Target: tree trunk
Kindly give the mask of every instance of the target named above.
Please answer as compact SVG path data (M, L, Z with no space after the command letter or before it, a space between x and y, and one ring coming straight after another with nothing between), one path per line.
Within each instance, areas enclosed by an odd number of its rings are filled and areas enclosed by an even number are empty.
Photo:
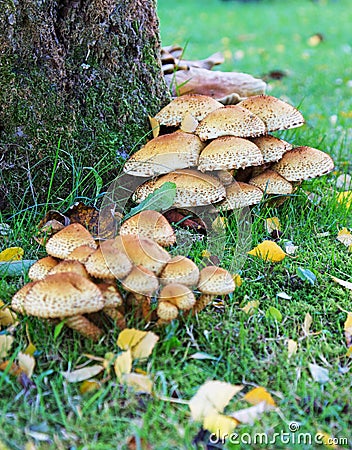
M100 182L97 172L104 175L102 180L107 184L119 172L123 157L144 141L149 130L148 115L153 116L170 98L161 72L159 28L155 0L6 0L0 3L0 205L6 209L11 203L19 207L52 199L93 195Z

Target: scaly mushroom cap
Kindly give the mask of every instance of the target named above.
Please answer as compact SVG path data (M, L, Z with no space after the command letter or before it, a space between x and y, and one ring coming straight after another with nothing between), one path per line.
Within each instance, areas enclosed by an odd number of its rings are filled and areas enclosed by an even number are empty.
M259 175L249 180L249 184L257 187L267 194L278 195L287 195L293 193L293 188L292 184L276 172L271 170L267 170Z
M107 308L115 308L121 306L123 303L123 298L116 285L111 283L98 283L97 286L101 292L104 300L104 309Z
M130 260L123 250L117 245L115 239L109 239L101 243L99 248L92 253L88 258L85 264L86 269L90 275L97 278L114 280L115 279L121 279L128 275L128 274L132 269L132 264Z
M283 155L282 159L272 166L272 169L289 181L301 181L321 176L332 171L334 167L334 161L328 154L320 150L306 146L297 147L289 151Z
M284 130L298 127L304 124L304 119L301 113L291 105L275 97L267 95L259 95L255 96L251 96L240 102L239 106L247 109L262 119L266 126L266 131L269 132L277 130Z
M205 294L220 295L229 294L235 290L235 283L230 273L226 270L222 268L215 266L207 266L200 271L200 276L198 286L199 291Z
M159 275L165 265L172 258L166 250L165 250L153 240L147 237L130 234L132 235L117 236L115 239L115 244L120 251L126 254L135 266L142 266L158 275Z
M187 310L191 309L194 305L196 301L195 297L193 293L187 286L177 283L172 283L167 285L161 290L158 298L161 303L165 301L174 305L179 309L183 310Z
M145 177L158 175L170 172L177 169L185 168L197 165L199 155L205 144L200 140L198 136L180 131L159 136L151 140L144 146L130 157L125 164L123 170L130 175Z
M208 96L193 94L178 96L156 114L155 118L161 125L174 126L179 126L186 113L190 113L196 120L200 121L207 115L216 109L223 108L223 105L219 102Z
M235 182L230 185L226 187L226 199L216 205L219 210L225 211L243 208L248 207L252 205L259 204L263 197L263 192L259 188L246 183L240 182Z
M65 272L76 273L84 277L89 278L88 272L83 264L77 261L69 260L64 260L59 263L54 267L50 270L49 275L52 275L58 273L67 273Z
M167 219L159 212L151 210L144 210L125 221L122 225L119 231L120 235L136 234L150 238L162 246L165 247L172 245L176 242L176 237L173 229Z
M133 198L138 203L145 199L149 194L161 186L166 182L172 182L176 184L176 194L174 204L175 207L186 207L208 205L222 200L226 195L224 186L221 183L218 178L200 172L196 170L188 169L183 169L162 176L155 181L151 180L143 184L136 189Z
M186 256L177 255L170 260L166 265L161 273L160 278L160 282L165 285L172 283L178 283L182 284L186 286L193 286L197 285L199 277L199 270L196 264L191 260L185 257Z
M266 133L266 128L264 123L260 118L241 106L237 105L230 105L214 111L206 116L200 123L197 128L195 133L199 136L202 141L228 135L239 137L253 137L262 135Z
M29 279L32 281L37 281L43 279L53 268L55 266L58 264L58 261L54 258L50 256L47 256L35 262L30 268L28 272Z
M82 245L87 245L92 248L97 248L97 245L89 231L80 224L78 223L74 223L67 226L60 231L53 235L48 241L46 245L46 250L49 255L62 259L66 258L72 253L74 249Z
M198 169L202 172L207 171L244 168L250 166L256 166L264 163L263 157L261 152L257 146L249 140L232 136L225 136L215 139L207 145L201 153L199 158Z
M76 248L71 252L67 258L67 260L74 260L78 261L83 264L85 263L88 258L95 250L95 248L93 248L87 245L83 245Z
M157 316L161 319L167 323L171 321L176 318L177 318L178 314L178 308L173 304L169 302L165 301L162 301L158 303L157 312Z
M98 287L92 282L86 278L74 273L57 273L59 274L49 275L44 279L36 282L28 292L23 301L23 308L26 314L44 318L61 318L93 312L100 310L104 307L104 302L103 297Z
M159 285L158 279L153 272L140 265L139 266L135 266L129 274L121 283L125 290L138 294L146 296L152 296L154 292L158 289Z
M251 138L251 140L260 150L263 156L264 163L275 162L282 158L283 154L292 149L292 145L290 143L271 135L265 135L267 136L262 136L255 138Z
M32 281L24 285L21 289L16 292L12 298L11 307L14 311L23 314L25 313L24 307L24 303L27 295L30 290L36 283L36 281Z

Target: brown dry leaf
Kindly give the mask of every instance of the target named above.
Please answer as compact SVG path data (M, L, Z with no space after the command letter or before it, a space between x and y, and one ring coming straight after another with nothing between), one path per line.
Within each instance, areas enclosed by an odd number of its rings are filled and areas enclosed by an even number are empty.
M159 136L160 130L160 125L158 121L154 117L148 116L149 120L152 130L153 138L155 138Z
M352 347L352 313L350 312L348 312L347 318L344 324L344 330L347 347L350 348Z
M149 393L149 395L152 391L153 386L153 382L148 376L140 374L134 373L127 373L122 376L122 382L123 382L134 389L135 391L140 392Z
M257 419L259 419L262 414L267 411L272 409L272 406L265 401L263 401L253 406L236 411L229 415L234 418L239 422L243 424L253 425Z
M94 237L98 234L99 210L92 206L87 205L82 202L77 202L68 209L65 214L69 219L71 223L78 223L85 227Z
M289 358L291 358L297 352L298 344L297 342L291 339L288 339L287 343L288 357Z
M104 370L104 367L101 365L91 365L93 366L89 366L79 369L75 370L71 372L62 372L62 374L66 380L68 382L72 383L79 382L92 378Z
M260 258L265 261L276 262L281 262L285 258L286 254L275 242L269 240L265 240L249 252L247 253L250 255L256 256Z
M151 353L153 349L159 338L155 333L151 332L147 332L135 329L124 329L119 335L117 342L117 345L123 350L131 349L132 357L134 359L138 359L147 358Z
M118 355L115 361L114 366L115 373L119 381L121 380L123 375L131 373L132 367L132 357L131 350L129 349L125 351Z
M196 394L191 398L189 402L192 418L195 420L202 421L205 417L214 415L222 412L234 395L236 395L239 391L243 389L243 385L234 385L220 381L214 380L212 381L208 381L201 385Z
M9 374L13 376L18 376L22 374L20 373L23 373L19 366L15 363L11 363L10 361L4 361L0 363L0 371L2 371L4 372L8 370L8 372ZM8 369L8 367L10 364L10 368Z
M5 327L15 324L17 317L16 315L9 307L5 306L4 302L0 299L0 330L2 326Z
M248 392L243 398L245 400L250 403L250 404L255 405L264 401L265 402L269 405L275 407L277 406L274 400L269 392L263 387L257 387Z
M198 125L198 121L195 118L191 113L187 112L183 118L181 123L180 128L183 132L190 133L194 133Z
M95 380L84 380L80 386L80 393L82 394L86 394L84 393L95 391L101 388L101 383Z
M130 450L152 450L152 448L150 444L143 438L139 438L137 443L137 440L135 436L130 436L127 440L127 449Z
M24 254L24 250L20 247L10 247L0 252L0 262L18 261L21 260Z
M35 360L33 356L20 352L19 352L17 357L17 361L18 365L22 371L26 374L29 379L31 378L35 367Z
M320 383L325 383L330 380L329 375L329 371L326 369L322 367L317 364L310 363L309 365L309 369L311 373L311 375L314 381L316 381Z
M0 335L0 359L2 359L6 357L7 356L10 349L14 340L14 339L12 336L8 335Z
M277 232L281 231L281 224L279 218L275 216L276 217L272 217L265 219L265 227L268 234L270 234L275 231Z
M330 275L330 276L333 280L334 281L344 287L350 290L352 290L352 283L338 278Z
M244 307L240 308L243 311L247 314L251 315L258 309L260 302L257 300L251 300L253 301L248 301Z
M347 247L349 248L349 251L352 251L352 235L350 231L346 228L344 228L338 232L337 240L342 243Z
M230 434L239 423L235 418L221 414L214 414L205 417L203 421L203 428L209 431L209 432L214 433L221 439L226 437L230 435Z

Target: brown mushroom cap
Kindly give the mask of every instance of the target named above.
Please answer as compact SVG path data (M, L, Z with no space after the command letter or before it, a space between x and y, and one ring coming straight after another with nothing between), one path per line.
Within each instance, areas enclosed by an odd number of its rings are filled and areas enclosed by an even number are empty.
M80 224L78 223L74 223L67 226L58 232L49 239L46 245L46 250L49 255L62 259L66 258L72 253L74 249L82 245L87 245L92 248L97 248L97 245L89 231Z
M251 140L260 150L263 156L264 163L273 162L277 161L282 158L283 154L292 149L292 144L276 137L271 135L265 135L267 136L262 136L254 138L251 138Z
M20 289L16 292L12 298L11 307L15 312L21 313L25 313L24 307L24 303L27 295L30 290L36 283L36 281L33 281L26 284Z
M266 130L269 132L277 130L284 130L298 127L304 124L304 119L301 113L291 105L275 97L267 95L258 95L249 97L239 103L240 106L250 111L262 119L266 126Z
M255 177L249 180L249 184L257 187L267 194L278 195L287 195L293 193L293 188L292 184L276 172L271 170L267 170Z
M49 275L52 275L58 273L66 273L64 272L76 273L84 277L89 278L88 272L83 264L77 261L69 260L65 260L60 262L56 265L50 270Z
M177 169L187 168L197 164L199 155L204 146L198 136L180 131L159 136L151 140L144 146L130 157L125 164L123 170L131 175L146 177L167 173Z
M218 178L200 172L196 170L188 169L183 169L172 172L162 176L155 181L151 180L138 187L134 194L133 199L138 203L145 199L149 194L161 186L166 182L172 182L176 184L176 194L174 204L177 207L186 207L206 205L218 202L224 198L226 194L225 189Z
M50 256L47 256L35 262L30 268L28 272L29 279L32 281L37 281L43 279L53 268L55 266L58 264L58 261L54 258Z
M162 246L165 247L172 245L176 242L176 237L173 229L167 219L159 212L152 210L144 210L125 221L122 225L119 231L120 235L136 234L150 238Z
M171 321L176 318L177 318L178 314L178 308L173 304L169 302L165 301L162 301L158 303L157 310L157 316L161 319L166 322L166 323Z
M161 303L165 301L174 305L179 309L183 310L187 310L191 309L194 305L196 301L195 297L193 293L187 286L177 283L172 283L167 285L161 290L158 298Z
M182 284L186 286L192 286L197 285L199 277L199 270L196 264L191 260L185 256L177 255L170 260L166 265L161 273L160 278L160 282L165 285L172 283L178 283Z
M256 166L264 163L263 157L261 152L257 146L249 140L232 136L224 136L215 139L204 148L199 157L198 169L202 172L215 170L244 168L250 166Z
M30 288L23 302L23 309L27 314L39 317L48 318L60 318L83 314L98 311L104 307L104 302L103 297L98 287L92 282L86 278L74 273L57 273L59 274L49 275L44 279L37 282Z
M78 261L83 264L85 263L88 258L95 250L95 248L93 248L87 245L83 245L76 248L68 255L67 259L70 260L74 260Z
M202 95L192 94L178 96L156 114L155 118L161 125L174 126L179 126L186 113L190 113L196 120L200 121L208 114L216 109L223 108L222 104L210 97Z
M235 290L235 283L230 273L226 270L222 268L215 266L207 266L200 271L200 276L198 286L199 291L205 294L220 295L229 294Z
M234 182L226 187L226 199L216 205L218 209L225 211L230 210L238 209L251 206L252 205L259 204L263 197L263 192L259 188L246 183L240 182Z
M266 132L266 128L264 123L260 118L241 106L237 105L230 105L217 110L216 110L209 114L201 121L196 130L196 133L202 141L228 135L239 137L253 137L265 134Z
M283 155L282 159L272 166L272 170L278 173L289 181L301 181L321 176L332 171L334 167L334 161L328 154L320 150L306 146L297 147L289 151Z
M149 270L144 267L139 265L140 266L135 266L129 274L121 283L125 290L138 294L146 296L151 296L158 289L159 285L158 279L153 272Z
M99 248L90 255L86 261L85 266L88 273L94 277L104 279L120 279L125 277L132 269L132 263L124 251L119 247L114 239L109 239L101 243Z

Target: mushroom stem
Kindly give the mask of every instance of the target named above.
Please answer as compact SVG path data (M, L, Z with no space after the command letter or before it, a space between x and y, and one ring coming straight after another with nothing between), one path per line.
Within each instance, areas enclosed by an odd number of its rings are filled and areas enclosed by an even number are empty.
M122 312L117 309L118 308L112 307L104 307L103 310L103 312L113 319L117 326L121 329L127 328L126 327L126 323L125 318Z
M151 304L151 302L150 297L141 294L135 293L134 294L134 295L137 301L141 306L142 316L146 321L150 321L152 312L150 304Z
M197 299L195 304L192 309L193 313L194 314L195 314L203 310L207 305L211 303L211 302L216 296L217 295L209 294L201 294L198 299Z
M95 325L85 317L81 315L71 316L72 317L65 318L66 320L65 324L70 328L78 332L84 336L94 341L98 341L103 334L103 332L100 328Z

